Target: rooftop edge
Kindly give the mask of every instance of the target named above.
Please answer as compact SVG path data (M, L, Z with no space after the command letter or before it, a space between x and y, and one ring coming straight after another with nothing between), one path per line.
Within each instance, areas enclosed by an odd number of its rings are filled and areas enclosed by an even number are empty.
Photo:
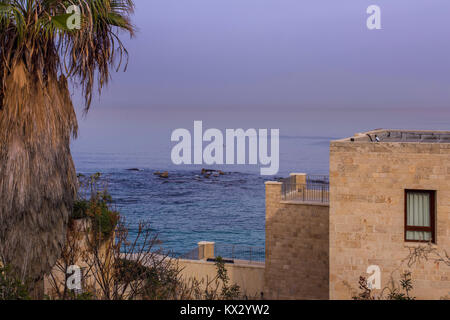
M415 143L450 143L450 131L428 130L412 130L390 129L378 129L362 133L357 133L352 137L337 140L333 140L333 142L377 142L384 143L382 142Z

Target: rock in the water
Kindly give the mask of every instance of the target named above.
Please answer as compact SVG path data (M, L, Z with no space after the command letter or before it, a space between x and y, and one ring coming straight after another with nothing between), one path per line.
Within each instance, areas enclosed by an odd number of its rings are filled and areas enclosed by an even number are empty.
M127 169L127 171L142 171L140 169L136 168L129 168L131 169Z
M162 173L159 175L161 178L168 178L169 177L169 173L167 171Z
M219 175L225 175L225 173L224 172L220 170L208 169L202 169L201 174L204 175L218 174Z
M157 171L153 173L155 175L160 177L161 178L167 178L169 177L169 173L167 171L163 172Z

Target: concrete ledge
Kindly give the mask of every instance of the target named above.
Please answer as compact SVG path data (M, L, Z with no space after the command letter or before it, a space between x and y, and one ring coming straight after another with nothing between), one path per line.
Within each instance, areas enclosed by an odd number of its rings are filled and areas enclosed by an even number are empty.
M240 288L241 295L247 296L250 300L260 299L264 290L264 284L265 264L260 264L240 263L230 264L226 263L225 267L228 273L230 284L237 284ZM193 279L199 281L200 289L205 290L208 282L212 281L212 286L210 289L214 289L216 285L219 285L218 290L221 290L221 282L216 283L217 272L217 268L214 262L194 260L184 260L175 260L173 261L181 270L180 276L188 286L192 285Z
M298 200L284 200L279 202L282 204L295 205L301 205L318 206L329 207L329 203L315 202L309 202Z
M272 181L267 181L266 180L265 185L282 185L282 182Z
M382 129L378 129L362 133L357 133L352 137L331 141L334 142L375 142L375 136L378 136L380 143L409 143L432 144L441 143L446 144L450 144L450 131L430 130L416 130Z
M254 261L256 262L244 261L236 261L235 259L235 263L227 264L224 265L227 266L243 268L252 268L250 269L258 268L263 269L265 268L265 264L264 262L260 262ZM203 260L198 260L180 259L176 259L176 258L172 261L179 261L177 262L187 263L195 265L195 264L202 265L208 265L215 266L215 262Z

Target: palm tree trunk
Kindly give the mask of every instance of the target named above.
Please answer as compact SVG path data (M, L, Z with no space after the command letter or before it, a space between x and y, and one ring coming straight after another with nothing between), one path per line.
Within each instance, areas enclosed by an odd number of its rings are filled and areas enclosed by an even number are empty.
M6 80L6 88L4 92L3 107L0 111L0 256L5 264L11 266L21 278L39 283L45 274L49 272L60 256L65 239L67 221L73 205L77 183L76 174L70 151L70 138L76 135L77 122L66 79L62 77L58 79L44 74L35 75L30 73L22 62L18 62L11 70Z

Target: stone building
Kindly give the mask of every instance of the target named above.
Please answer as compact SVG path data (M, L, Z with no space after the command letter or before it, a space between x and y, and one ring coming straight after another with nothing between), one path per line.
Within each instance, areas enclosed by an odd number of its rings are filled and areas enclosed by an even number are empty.
M326 182L315 187L313 183L309 183L307 174L292 174L290 178L280 182L266 182L266 248L264 296L269 299L329 299L329 208L327 186ZM308 185L309 191L305 190Z
M450 295L450 266L444 262L439 262L439 253L443 258L447 249L450 253L450 132L434 131L378 130L331 142L329 188L312 183L303 175L294 175L286 181L266 183L266 260L265 295L273 298L308 299L350 299L358 290L359 276L377 278L378 274L367 274L371 270L379 270L380 288L390 287L392 279L397 284L403 271L410 271L414 288L411 294L419 299L439 299ZM421 253L426 255L428 259L413 260L413 254ZM382 290L375 290L376 295Z

